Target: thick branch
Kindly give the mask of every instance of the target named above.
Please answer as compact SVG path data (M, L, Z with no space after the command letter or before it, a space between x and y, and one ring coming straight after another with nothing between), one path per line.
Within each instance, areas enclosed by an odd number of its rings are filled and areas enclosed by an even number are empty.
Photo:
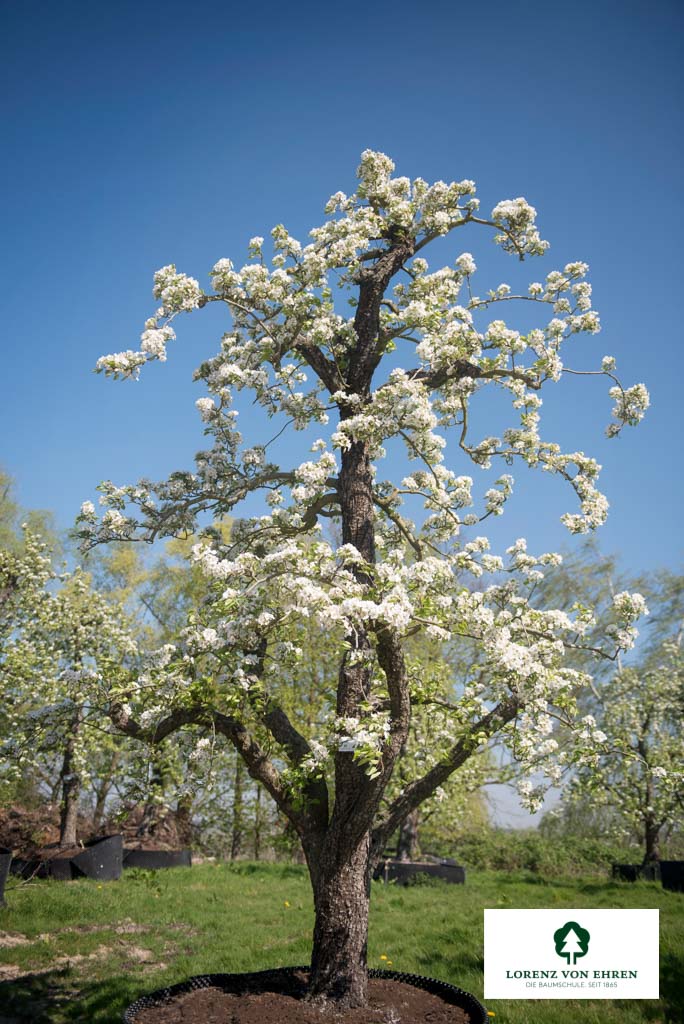
M298 829L306 823L306 815L296 808L275 767L266 754L241 723L231 717L197 706L191 708L174 710L153 729L144 728L128 714L120 703L109 706L109 717L118 730L137 740L153 744L157 744L186 725L197 724L212 726L231 741L245 762L250 775L264 785L278 806Z
M389 781L396 760L405 744L408 736L411 714L411 705L408 676L401 641L397 632L386 627L377 632L376 649L379 663L385 674L389 694L390 716L390 732L388 740L383 751L383 782Z
M328 390L331 395L338 391L344 390L344 381L336 364L327 358L319 347L301 342L295 346L295 350L306 360L307 364L311 367Z
M351 390L359 394L367 391L374 371L382 354L379 342L379 314L385 291L392 277L414 253L415 239L407 238L393 244L388 250L382 253L372 267L362 269L359 273L359 298L355 315L354 326L358 340L350 364L348 385Z
M208 724L211 719L211 714L205 707L197 707L174 710L153 728L145 728L132 718L125 710L122 704L117 702L108 707L108 715L117 730L135 739L152 744L157 744L186 725L195 724Z
M302 830L307 823L307 814L296 807L294 801L284 785L277 770L265 752L241 723L231 717L218 713L213 713L212 718L215 729L231 741L244 761L251 777L263 784L281 810L292 822L298 830Z
M294 763L299 764L312 753L311 747L306 739L294 726L285 712L279 707L272 707L263 717L263 721L276 741L282 745ZM314 778L304 786L304 793L308 804L307 811L320 828L325 828L328 822L329 808L328 788L324 778Z
M468 736L461 738L440 761L421 778L410 784L391 804L384 818L373 831L372 848L376 855L382 851L392 833L396 830L407 815L435 792L475 751L479 744L473 742L472 737L478 733L484 733L488 738L513 719L519 710L520 704L516 697L502 702L472 727Z

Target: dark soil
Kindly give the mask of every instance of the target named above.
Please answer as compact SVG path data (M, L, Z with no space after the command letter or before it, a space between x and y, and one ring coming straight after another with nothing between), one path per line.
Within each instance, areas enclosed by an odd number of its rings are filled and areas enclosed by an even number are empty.
M54 805L46 804L39 808L28 808L18 805L0 809L0 845L11 849L16 857L28 859L39 856L43 859L46 855L46 848L54 848L59 838L59 809ZM78 834L89 836L87 819L79 816L78 825ZM80 852L81 846L72 852Z
M112 831L123 833L125 847L130 849L172 851L191 845L192 833L184 823L179 822L174 810L165 810L148 831L143 829L143 820L144 808L140 805L128 805L125 810L107 823Z
M70 859L83 852L84 847L79 844L74 846L61 848L58 845L52 844L36 851L36 857L42 860Z
M0 845L12 850L15 857L26 859L48 859L54 857L54 851L59 839L59 806L50 804L30 808L17 804L7 808L0 808ZM143 807L136 805L126 807L120 816L114 816L96 828L87 816L79 814L77 828L78 839L84 841L122 832L125 846L138 849L176 850L191 845L187 827L180 823L172 810L164 812L151 831L144 834L139 834L143 816ZM80 844L69 852L64 852L64 856L72 856L84 849Z
M214 987L197 990L173 998L168 1004L139 1011L135 1018L136 1024L470 1024L471 1016L459 1007L446 1004L440 997L405 983L383 979L369 979L369 1004L365 1008L336 1012L327 1011L303 1001L306 978L299 976L299 991L291 989L291 994L273 991L235 995Z

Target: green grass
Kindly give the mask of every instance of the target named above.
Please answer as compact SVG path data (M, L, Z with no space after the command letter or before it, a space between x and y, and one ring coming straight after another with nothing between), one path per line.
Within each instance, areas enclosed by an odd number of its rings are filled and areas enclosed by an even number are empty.
M0 946L0 1022L16 1024L115 1024L125 1006L141 994L199 973L239 972L308 962L312 921L312 905L306 870L295 865L206 865L160 872L128 871L120 882L100 884L85 880L69 883L46 881L17 886L10 880L6 909L0 909L0 932L9 933L15 944ZM494 1024L680 1024L684 1019L684 895L666 892L657 883L616 883L593 878L544 881L524 872L509 874L471 871L465 886L427 885L405 889L373 883L368 963L382 968L389 960L394 969L442 978L483 997L483 908L488 907L572 907L659 908L661 912L661 1001L490 1001Z

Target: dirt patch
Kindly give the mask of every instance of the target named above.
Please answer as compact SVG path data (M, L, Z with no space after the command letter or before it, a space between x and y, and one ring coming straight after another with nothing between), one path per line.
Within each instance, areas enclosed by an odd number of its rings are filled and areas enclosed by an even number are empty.
M126 945L125 950L126 956L132 961L140 963L144 963L152 961L155 959L155 955L151 950L144 948Z
M23 975L22 969L14 964L0 964L0 981L13 980Z
M126 919L115 927L114 930L117 934L123 934L144 933L150 929L138 924L129 919Z
M28 944L33 941L18 933L12 933L0 931L0 949L5 948L10 948L16 946Z
M100 960L114 952L112 947L100 946L90 954L72 954L54 958L47 967L39 968L21 967L15 964L0 964L0 980L13 980L47 974L55 970L77 968L84 964L90 964L94 961Z
M74 954L57 957L52 961L52 967L74 967L86 963L90 963L108 956L113 952L112 947L100 946L90 954Z
M282 992L268 992L233 995L214 987L194 991L175 998L172 1002L164 1006L141 1010L136 1017L136 1024L333 1024L439 1024L471 1024L471 1015L458 1007L448 1005L439 997L404 983L383 979L369 979L369 1007L339 1012L333 1016L304 1001L305 983L302 977L299 988L293 995Z
M113 931L118 935L149 932L150 928L137 924L130 919L125 919L113 926L109 924L97 924L77 926L71 926L57 930L51 933L42 933L34 940L25 939L24 942L37 941L49 941L66 934L78 934L83 935L106 931ZM2 938L3 933L0 933L0 949L3 945Z
M193 837L192 828L170 808L161 809L153 821L145 821L145 809L140 805L124 805L119 813L107 822L107 826L111 831L123 833L125 847L140 850L154 850L173 851L190 845Z

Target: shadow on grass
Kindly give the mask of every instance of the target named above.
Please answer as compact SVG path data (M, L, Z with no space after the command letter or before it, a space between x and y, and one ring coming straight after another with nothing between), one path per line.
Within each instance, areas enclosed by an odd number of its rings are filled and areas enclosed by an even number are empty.
M230 862L229 866L232 873L243 875L261 874L265 876L271 876L274 874L281 878L298 878L303 879L309 877L305 866L296 864L278 863L272 866L266 862L261 862L253 863Z
M661 957L661 999L665 1004L668 1024L676 1024L684 1020L684 960L673 953L668 953Z
M502 872L497 878L497 887L516 887L522 884L539 886L551 889L570 889L591 895L612 893L636 892L651 893L655 891L659 893L663 892L661 885L656 882L639 881L635 883L614 881L610 879L597 878L596 881L590 882L566 878L554 879L543 877L532 872L520 873L511 877Z
M141 985L140 980L129 982L122 977L80 984L72 971L62 970L25 976L19 979L0 983L0 1006L2 1010L2 1020L8 1020L15 1024L109 1024L120 1024L123 1010L139 996L153 989L154 985Z

